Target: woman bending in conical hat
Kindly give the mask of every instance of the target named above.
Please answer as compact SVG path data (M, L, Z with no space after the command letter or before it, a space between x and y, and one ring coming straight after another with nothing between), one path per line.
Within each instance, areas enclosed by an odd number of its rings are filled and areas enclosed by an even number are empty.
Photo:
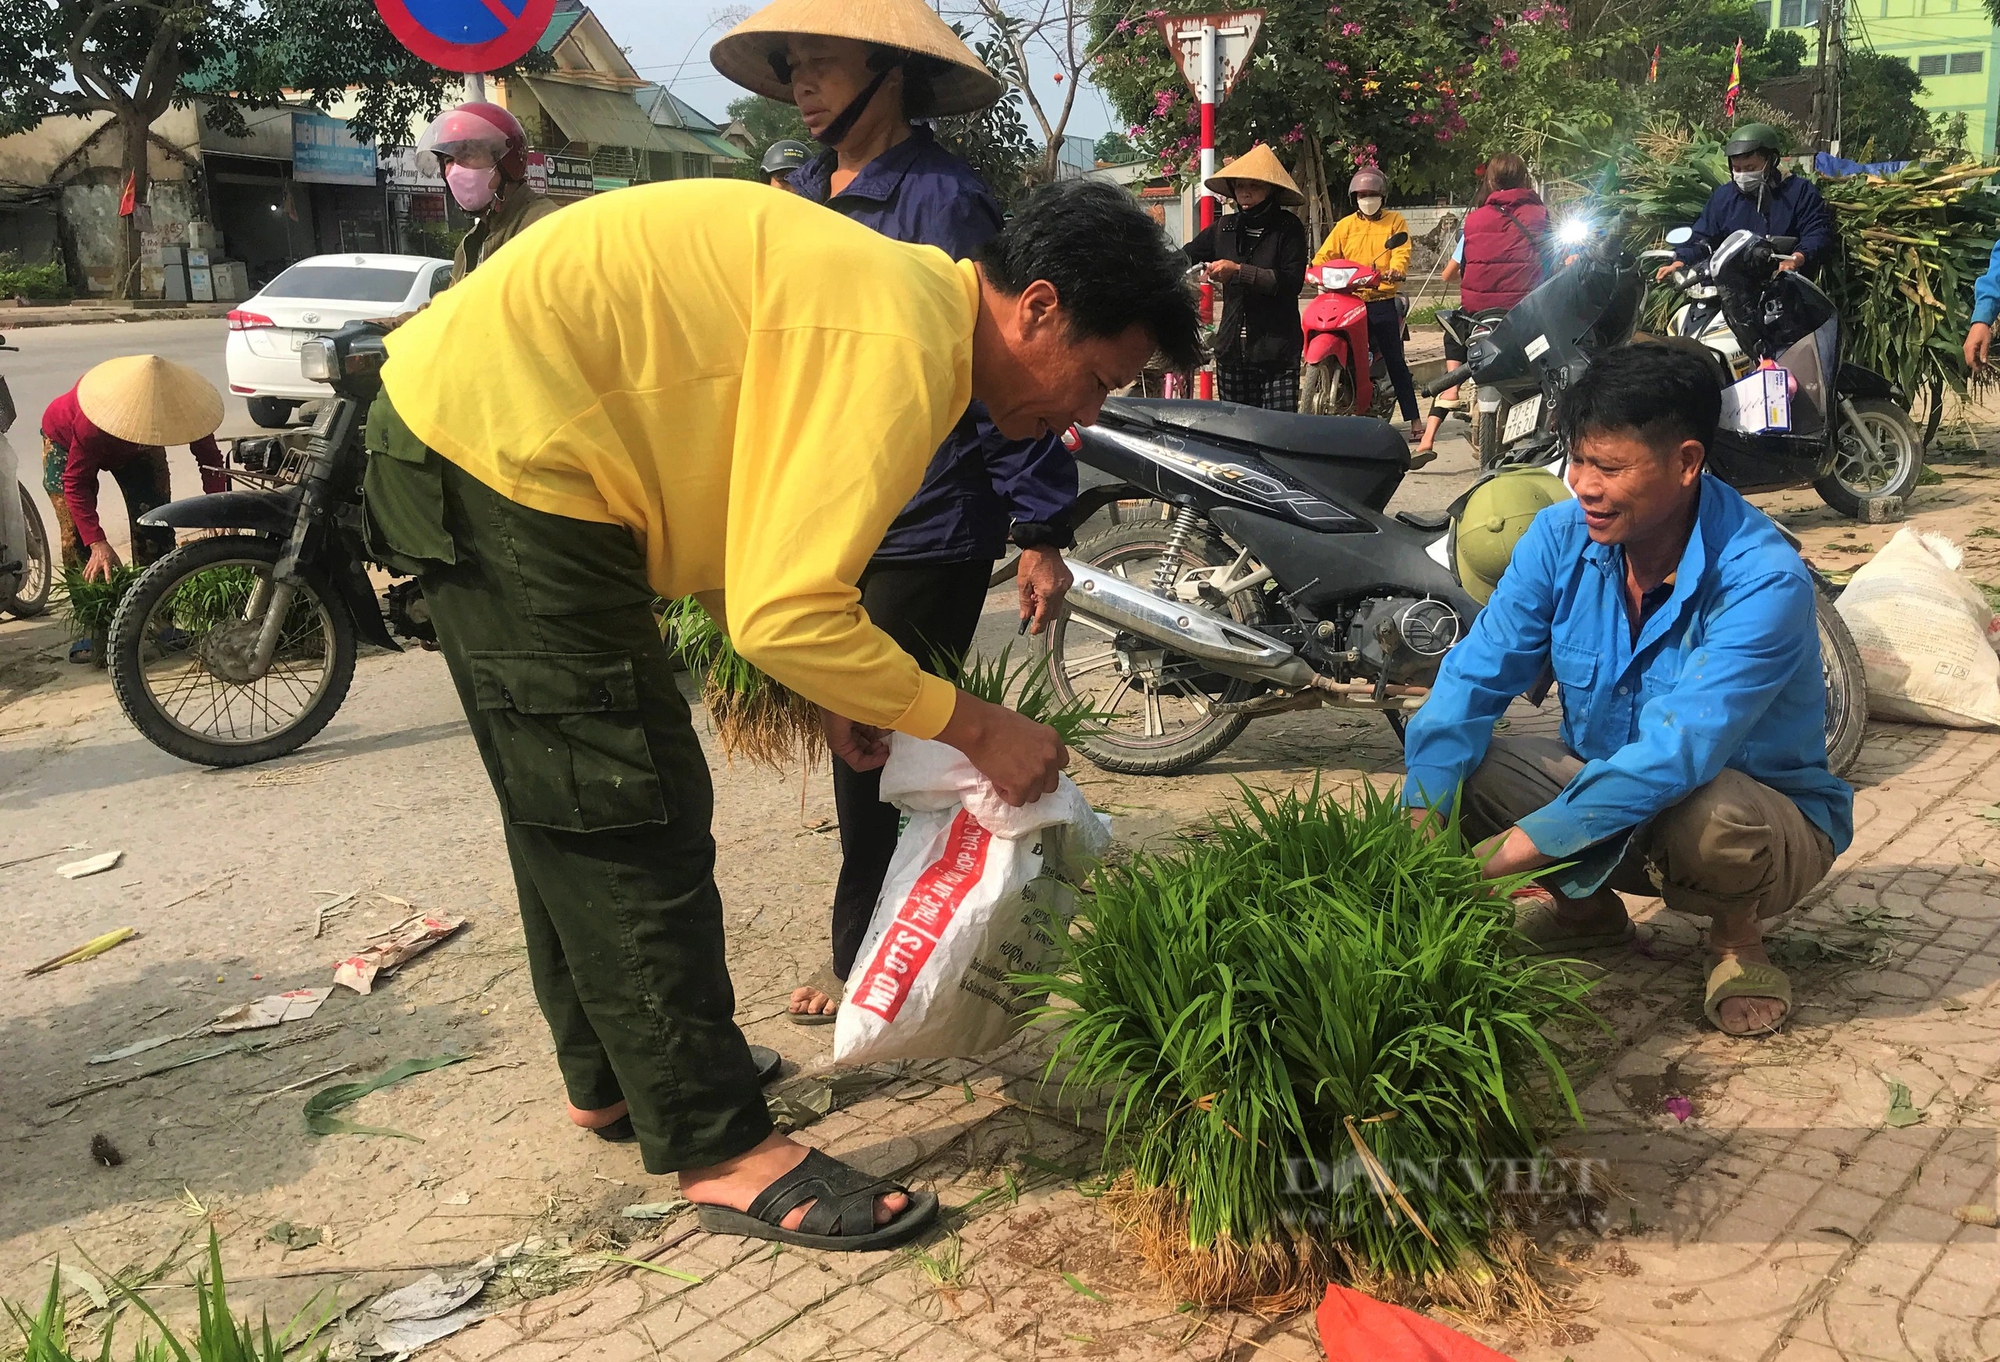
M199 466L204 492L220 492L227 486L223 456L213 436L223 417L222 395L194 370L155 355L135 355L105 361L85 373L76 386L50 403L43 416L44 486L55 511L64 566L83 566L86 581L107 581L121 560L103 530L97 510L100 475L109 472L118 484L126 505L133 562L148 565L175 546L172 529L140 526L138 518L172 499L165 446L188 444ZM70 661L84 663L93 660L95 641L85 637L72 643Z

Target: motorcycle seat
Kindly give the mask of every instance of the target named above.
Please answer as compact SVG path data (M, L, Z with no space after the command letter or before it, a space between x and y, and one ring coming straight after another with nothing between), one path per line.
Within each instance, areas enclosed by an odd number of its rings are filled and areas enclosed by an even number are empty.
M1110 399L1105 404L1106 416L1136 417L1144 423L1177 428L1205 438L1243 443L1308 459L1353 463L1406 465L1408 454L1406 442L1389 426L1372 418L1308 416L1216 402L1151 399Z

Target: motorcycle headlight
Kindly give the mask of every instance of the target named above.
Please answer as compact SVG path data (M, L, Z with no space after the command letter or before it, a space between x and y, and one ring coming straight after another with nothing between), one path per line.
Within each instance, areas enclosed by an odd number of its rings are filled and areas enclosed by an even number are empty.
M1331 290L1346 289L1359 271L1349 268L1338 269L1325 267L1322 271L1322 283L1325 288Z
M327 338L315 338L305 342L300 349L300 365L302 376L310 381L331 382L337 374L335 345Z
M1583 243L1590 234L1590 224L1587 219L1573 218L1563 223L1558 230L1557 238L1563 245L1574 246Z

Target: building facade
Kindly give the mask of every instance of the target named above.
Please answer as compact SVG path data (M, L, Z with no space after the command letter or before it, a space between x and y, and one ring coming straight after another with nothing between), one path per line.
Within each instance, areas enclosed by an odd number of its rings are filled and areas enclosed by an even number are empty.
M1917 102L1931 114L1966 117L1966 149L1980 157L1993 158L2000 121L2000 33L1981 0L1844 0L1846 39L1849 48L1869 50L1908 62L1924 83ZM1821 0L1760 0L1754 7L1766 21L1800 32L1809 42L1809 56L1816 48ZM1860 148L1842 148L1850 154Z

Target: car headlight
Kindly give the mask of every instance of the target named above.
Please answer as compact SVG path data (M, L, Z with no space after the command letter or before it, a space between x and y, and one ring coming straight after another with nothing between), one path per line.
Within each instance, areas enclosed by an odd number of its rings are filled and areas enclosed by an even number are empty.
M329 339L315 338L305 342L300 349L300 365L302 376L310 381L331 382L337 374L335 347Z

